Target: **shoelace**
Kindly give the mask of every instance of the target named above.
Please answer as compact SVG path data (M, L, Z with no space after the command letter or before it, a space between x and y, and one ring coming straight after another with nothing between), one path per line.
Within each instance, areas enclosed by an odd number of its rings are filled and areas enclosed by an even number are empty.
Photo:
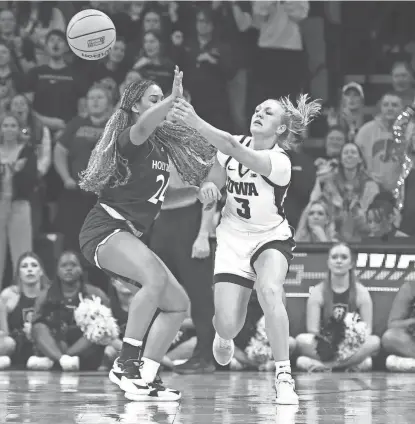
M136 378L141 378L140 369L142 369L144 362L136 359L129 359L123 362L124 366L131 377Z

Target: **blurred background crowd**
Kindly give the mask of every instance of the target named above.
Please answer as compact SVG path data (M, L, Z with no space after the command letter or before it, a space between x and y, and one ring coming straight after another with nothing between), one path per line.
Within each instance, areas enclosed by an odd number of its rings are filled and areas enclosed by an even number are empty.
M11 363L40 368L53 367L63 353L81 358L81 369L106 368L120 347L119 342L101 349L86 342L72 324L79 291L98 294L109 304L120 323L125 323L131 292L79 258L79 230L96 197L78 189L79 172L86 168L91 152L128 82L149 78L158 83L166 95L170 90L175 63L184 71L184 89L199 115L214 126L235 134L248 134L250 118L256 105L266 99L307 92L323 102L323 113L311 126L301 150L290 154L293 166L292 184L284 205L289 222L296 230L297 244L342 241L357 243L370 239L385 242L396 237L415 237L415 170L410 172L400 190L403 207L399 209L393 193L402 170L391 128L401 110L414 101L415 35L411 19L415 14L414 2L231 1L39 2L0 2L0 267L1 309L0 368ZM148 242L189 292L193 308L164 366L172 367L175 360L191 359L175 369L179 372L208 372L216 368L211 355L213 300L211 287L215 232L221 205L211 223L206 221L196 200L192 205L171 202L156 222ZM80 60L68 50L65 34L67 23L77 11L89 8L102 10L112 18L117 30L117 40L108 57L97 62ZM241 353L262 313L253 295L245 330L240 337ZM402 140L407 154L415 159L415 127L410 123ZM410 353L415 359L415 344Z

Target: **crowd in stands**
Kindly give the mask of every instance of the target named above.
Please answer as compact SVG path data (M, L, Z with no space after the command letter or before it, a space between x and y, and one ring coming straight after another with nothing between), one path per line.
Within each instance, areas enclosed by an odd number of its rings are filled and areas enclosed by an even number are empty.
M79 173L86 168L91 153L126 85L135 80L152 79L168 94L176 63L184 72L184 89L199 115L214 126L236 134L248 134L250 117L256 105L266 99L308 92L323 102L323 113L311 127L300 150L289 154L293 165L292 182L284 207L290 223L296 230L295 242L359 242L368 238L379 240L415 236L415 170L411 170L402 188L403 208L398 208L394 193L402 167L391 129L399 113L414 101L412 35L387 38L383 20L378 20L367 39L377 36L387 44L390 78L376 97L371 86L366 94L367 79L358 82L347 77L330 43L342 27L351 32L353 18L344 22L352 8L366 8L366 2L347 6L339 2L275 1L239 2L232 1L194 2L159 1L109 2L0 2L0 266L0 368L24 366L33 369L60 369L67 370L108 368L120 348L120 339L104 347L88 343L74 324L73 311L79 302L78 293L100 296L123 328L133 292L85 262L79 254L79 229L97 197L78 188ZM291 352L300 355L297 364L300 369L323 369L328 367L316 357L312 335L319 331L320 316L326 317L326 302L333 305L333 292L350 310L358 310L370 328L372 308L369 292L359 283L336 274L329 264L330 279L315 289L307 304L307 333L291 339ZM388 329L382 339L373 335L364 347L358 363L342 364L339 368L371 369L371 356L376 355L382 345L389 354L387 365L390 369L415 369L415 346L411 331L415 326L415 318L408 317L415 294L412 283L403 284L391 312ZM198 295L205 304L193 309L163 363L168 369L190 358L191 365L178 371L214 370L212 356L202 354L213 339L213 296ZM117 30L117 39L108 56L98 62L84 61L71 54L66 42L66 25L77 11L90 8L102 10L112 18ZM233 369L252 369L256 367L244 352L262 312L253 293L246 324L238 339ZM187 253L189 261L205 260L209 271L214 253L214 238L221 206L205 236L198 227ZM415 160L415 126L409 123L403 141L407 154ZM188 210L198 226L201 219L201 205ZM350 261L346 275L352 275L352 253L345 248ZM355 74L360 61L356 58L354 67L348 64ZM160 218L175 220L175 212ZM180 270L179 281L190 277ZM192 305L198 301L197 292L191 296Z

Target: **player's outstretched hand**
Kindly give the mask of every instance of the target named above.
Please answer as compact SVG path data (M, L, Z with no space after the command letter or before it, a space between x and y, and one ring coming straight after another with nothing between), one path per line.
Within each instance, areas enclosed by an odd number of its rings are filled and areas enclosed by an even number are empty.
M176 98L173 106L171 110L173 119L180 120L182 121L191 127L195 127L198 117L192 105L182 98Z
M207 210L211 209L214 205L214 204L220 200L222 196L220 191L214 183L210 182L205 182L207 183L203 183L200 189L198 195L198 199L205 205L205 210Z
M174 78L172 90L172 95L175 99L180 98L183 94L183 85L182 87L183 72L179 70L181 69L177 66L175 68L174 74Z

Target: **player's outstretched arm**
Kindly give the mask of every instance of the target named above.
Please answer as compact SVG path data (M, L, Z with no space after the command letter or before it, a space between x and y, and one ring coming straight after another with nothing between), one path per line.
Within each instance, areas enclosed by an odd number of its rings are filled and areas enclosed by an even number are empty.
M240 163L251 170L268 178L272 171L272 165L269 151L256 151L244 146L230 134L214 127L205 121L197 115L193 107L183 99L180 98L175 101L172 112L175 118L183 120L186 124L196 129L200 134L206 138L208 142L217 148L220 152L232 157Z
M132 143L136 145L142 145L154 131L159 124L163 121L176 99L183 94L182 80L183 74L176 65L172 91L171 95L153 107L147 110L140 116L135 125L132 126L130 132L130 138Z

